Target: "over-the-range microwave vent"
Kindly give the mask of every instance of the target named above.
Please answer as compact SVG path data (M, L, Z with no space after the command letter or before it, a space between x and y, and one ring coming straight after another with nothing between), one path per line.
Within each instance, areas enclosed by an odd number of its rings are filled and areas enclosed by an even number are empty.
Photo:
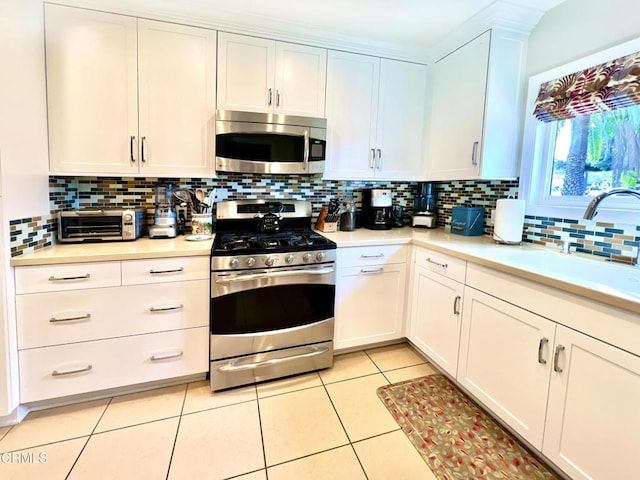
M276 174L322 174L324 170L326 151L326 119L277 114L218 110L216 116L216 170L226 172Z

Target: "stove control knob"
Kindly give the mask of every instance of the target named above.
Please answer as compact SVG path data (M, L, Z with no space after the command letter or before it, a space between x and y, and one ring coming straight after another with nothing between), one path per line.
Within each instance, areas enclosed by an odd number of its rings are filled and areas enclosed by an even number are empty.
M272 267L275 263L277 258L270 256L265 259L265 265L269 267Z
M289 254L285 257L285 261L288 265L289 264L293 263L294 259L294 255L293 254Z
M310 261L312 257L311 253L305 253L302 258L304 262L308 262Z
M246 264L248 267L252 267L255 265L256 261L254 257L248 257L246 260Z
M323 252L319 252L317 253L316 253L315 257L317 261L322 261L324 259L325 255L325 253Z
M237 268L239 264L239 262L238 258L232 258L230 261L230 267L233 268Z

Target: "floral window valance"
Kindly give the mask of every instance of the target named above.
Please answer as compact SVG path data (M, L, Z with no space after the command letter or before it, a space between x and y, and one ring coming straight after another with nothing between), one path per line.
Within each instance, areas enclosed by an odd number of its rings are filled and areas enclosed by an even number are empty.
M543 83L540 87L535 106L534 115L538 120L549 122L621 108L640 104L640 51L554 80Z

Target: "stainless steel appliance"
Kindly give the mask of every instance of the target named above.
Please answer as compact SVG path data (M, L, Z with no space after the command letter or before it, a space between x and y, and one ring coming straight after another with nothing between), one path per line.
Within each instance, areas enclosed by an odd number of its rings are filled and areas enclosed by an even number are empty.
M137 239L144 234L144 209L82 209L84 210L64 211L58 213L58 242L65 243L97 242L106 241L128 241Z
M393 224L392 211L392 195L391 190L383 189L370 188L362 190L362 202L361 221L363 227L374 230L384 230L391 229Z
M414 200L414 212L412 218L412 227L437 228L437 195L435 185L435 183L429 182L420 182L417 187L417 191Z
M174 238L176 235L176 212L173 205L173 185L170 184L156 187L155 192L155 200L154 223L149 229L149 238Z
M311 230L311 203L285 200L280 201L249 200L218 202L216 216L216 236L211 250L210 359L210 387L213 391L329 367L333 364L334 304L335 298L335 243Z
M275 114L228 111L218 110L216 116L216 170L229 172L289 174L315 174L324 172L326 141L326 119Z

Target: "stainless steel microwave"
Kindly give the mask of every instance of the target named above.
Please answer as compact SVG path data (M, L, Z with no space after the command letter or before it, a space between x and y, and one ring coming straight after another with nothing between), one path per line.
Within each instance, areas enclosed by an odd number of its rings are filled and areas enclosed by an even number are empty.
M326 144L326 119L274 114L218 110L216 114L216 171L247 173L299 174L318 174L324 171Z
M87 209L85 210L63 211L58 213L58 242L65 243L97 242L106 241L128 241L138 239L144 232L144 221L145 213L144 209Z

